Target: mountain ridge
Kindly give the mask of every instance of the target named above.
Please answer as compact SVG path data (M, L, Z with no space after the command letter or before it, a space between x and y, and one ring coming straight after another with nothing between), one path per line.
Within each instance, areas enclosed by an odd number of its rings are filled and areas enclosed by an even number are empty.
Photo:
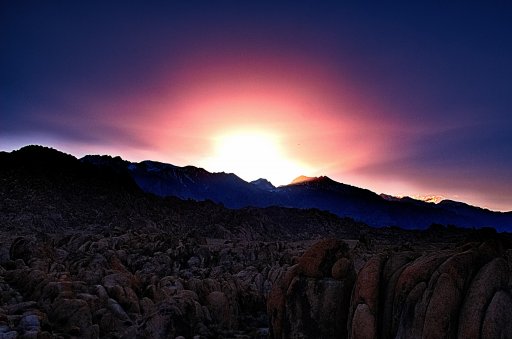
M103 167L83 162L71 155L49 148L31 146L0 156L0 230L19 234L77 232L125 232L129 230L157 230L171 233L175 236L185 236L192 233L202 237L266 241L278 239L289 240L327 236L343 236L353 239L369 227L349 219L342 219L329 212L311 209L292 209L280 207L230 209L212 201L197 201L170 196L162 197L143 191L136 183L123 166L128 163L118 157L105 156L101 159Z
M98 155L88 155L79 159L80 163L85 164L88 171L107 169L121 178L131 179L141 191L164 197L172 196L185 200L206 201L210 200L228 208L237 209L249 207L264 208L273 206L305 209L312 208L330 212L342 218L347 217L375 227L396 226L407 229L424 229L433 224L453 225L469 228L493 227L499 231L508 231L512 229L512 212L496 212L458 202L445 201L435 204L409 198L402 198L390 201L372 191L338 182L323 176L274 188L265 178L248 183L232 173L211 173L204 169L193 166L180 167L170 164L147 160L137 163L124 160L118 156ZM74 157L61 152L51 155L44 149L40 152L33 151L35 146L27 146L35 153L32 167L43 161L48 162L57 157L73 162ZM0 160L7 158L11 155L25 153L27 149L23 148L17 151L0 154ZM52 168L57 174L59 168Z
M267 179L260 179L249 183L233 174L213 173L192 166L178 167L173 165L169 167L159 162L159 170L145 171L142 165L148 161L138 163L131 163L131 175L143 190L162 196L173 195L184 199L211 200L231 208L280 206L294 208L316 208L330 212L342 217L349 217L375 227L394 226L409 229L424 229L433 224L455 225L470 228L478 228L491 226L499 230L512 230L512 212L497 212L464 203L450 203L446 201L435 204L407 197L392 199L388 199L370 190L338 182L326 176L312 177L300 176L289 184L271 188ZM204 175L198 182L190 183L191 174L198 171ZM259 184L267 182L266 187Z

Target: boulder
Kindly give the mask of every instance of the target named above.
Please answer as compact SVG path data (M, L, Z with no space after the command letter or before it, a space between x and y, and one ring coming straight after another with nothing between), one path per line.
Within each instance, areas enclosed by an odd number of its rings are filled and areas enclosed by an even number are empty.
M318 242L313 245L300 257L298 262L299 268L299 273L308 277L318 278L331 276L332 265L340 258L346 256L348 252L348 245L341 240L333 239L327 239Z

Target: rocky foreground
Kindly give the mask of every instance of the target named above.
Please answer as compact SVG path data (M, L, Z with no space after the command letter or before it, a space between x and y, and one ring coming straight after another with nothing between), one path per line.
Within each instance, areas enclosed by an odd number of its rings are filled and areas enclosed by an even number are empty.
M277 208L231 210L210 202L183 201L173 198L159 198L142 192L124 174L95 169L55 150L32 148L0 156L0 338L327 338L512 338L512 241L509 234L499 234L489 229L470 230L434 225L425 231L407 231L396 228L373 229L349 219L341 219L323 211Z
M376 244L367 244L365 240L344 241L332 238L318 241L272 242L215 239L192 236L179 239L171 234L150 229L125 232L115 231L102 234L42 234L18 237L3 233L0 266L0 338L176 338L365 338L512 338L512 269L512 251L505 240L496 235L484 239L451 244L435 249L425 241L417 251L404 245L384 250Z
M265 308L266 298L274 282L300 252L294 244L268 243L247 243L189 238L181 242L172 235L145 231L106 235L58 235L43 237L18 237L13 240L8 253L4 250L0 274L1 284L0 335L6 338L19 336L28 338L53 337L113 338L126 337L173 338L179 336L190 337L238 337L241 333L251 337L266 336L268 324Z
M429 253L408 250L404 251L389 251L372 256L357 273L354 269L350 253L342 241L328 240L317 243L305 252L296 265L292 266L274 286L268 300L268 309L274 338L512 338L512 307L511 280L512 251L504 248L500 240L491 239L480 242L469 242L458 246Z

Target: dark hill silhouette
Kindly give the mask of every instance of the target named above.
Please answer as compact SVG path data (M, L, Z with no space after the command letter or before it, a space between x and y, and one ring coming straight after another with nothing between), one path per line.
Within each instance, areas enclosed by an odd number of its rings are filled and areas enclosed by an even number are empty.
M145 191L162 197L173 196L183 199L191 199L199 201L211 200L232 208L239 208L249 206L271 206L273 197L270 193L256 185L247 182L231 173L211 173L201 168L191 166L181 167L153 161L145 161L138 163L132 163L108 156L85 156L81 162L93 164L102 168L110 168L118 172L129 173L136 183Z
M53 149L39 146L28 146L10 153L0 153L0 229L5 230L14 230L18 233L53 232L76 230L83 232L98 230L102 232L107 228L112 231L151 227L170 232L178 236L194 232L201 236L216 237L225 239L236 238L255 240L276 239L289 240L330 235L347 236L351 238L357 238L361 229L366 229L365 225L359 224L350 219L342 219L330 213L312 209L308 210L274 207L261 209L247 208L235 210L226 208L210 200L203 201L183 200L172 196L163 198L143 191L136 183L127 169L131 164L116 156L88 157L88 161L80 161L72 156ZM230 180L257 191L261 190L233 175L225 174L220 176L192 167L184 167L185 173L202 184L220 190L226 183L231 184ZM139 167L142 174L157 166L172 170L172 165L145 162ZM203 191L181 188L186 194Z
M451 203L447 201L437 204L429 203L409 198L392 199L378 195L368 190L337 182L327 177L299 177L290 184L271 189L268 181L261 179L252 183L248 183L233 174L219 173L211 173L201 168L190 166L182 167L150 161L144 161L140 163L122 162L124 167L144 191L163 196L176 196L184 199L211 200L230 208L279 206L295 208L315 208L331 212L341 217L349 217L376 227L393 226L410 229L424 229L433 224L455 225L470 228L493 227L500 231L512 230L512 212L495 212L461 203ZM101 156L86 156L81 161L104 166L113 166L106 163ZM106 158L112 163L121 164L116 158Z
M261 189L268 191L271 191L276 189L276 188L271 182L266 179L262 178L259 179L252 181L251 180L251 184L255 185Z
M495 212L461 203L447 200L434 204L408 198L386 199L368 190L337 182L327 177L309 178L276 188L263 178L250 184L233 174L221 173L211 173L203 169L190 166L182 167L151 161L132 163L118 157L104 156L87 156L79 161L74 157L55 150L38 146L27 146L17 151L0 153L0 169L5 180L4 190L11 188L13 194L29 195L28 200L39 209L47 209L48 201L54 201L54 206L81 206L87 203L113 218L111 211L127 209L146 211L135 218L145 225L150 220L161 222L159 207L166 211L169 206L161 207L162 200L147 195L142 191L173 200L178 204L184 203L170 197L207 202L190 207L190 218L195 219L193 209L223 208L211 202L232 208L280 206L290 208L314 208L330 212L342 217L349 217L373 226L396 226L409 229L426 228L433 224L453 225L473 228L492 227L500 231L512 230L512 213ZM183 210L176 208L169 210L169 215L183 215ZM92 217L92 210L85 210L83 215ZM20 183L27 190L18 192ZM207 223L203 220L198 220L200 226ZM118 225L122 224L121 220L115 220Z

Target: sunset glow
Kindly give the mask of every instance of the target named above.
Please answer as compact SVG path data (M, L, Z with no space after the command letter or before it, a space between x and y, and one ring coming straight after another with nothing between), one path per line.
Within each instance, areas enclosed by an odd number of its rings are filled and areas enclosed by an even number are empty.
M503 211L512 210L511 103L509 83L511 68L510 11L483 4L468 6L434 4L416 7L412 2L405 6L384 5L370 8L364 5L331 2L315 5L306 2L280 3L259 1L248 3L168 3L160 5L126 4L118 16L120 7L105 3L99 8L92 4L49 4L32 7L14 2L3 11L2 70L0 150L12 150L31 143L52 146L78 156L94 153L118 155L133 162L150 159L182 166L193 165L212 171L232 172L247 180L265 177L276 185L285 184L298 175L327 176L342 182L393 195L440 195Z
M235 132L220 136L214 139L215 149L213 156L204 160L204 167L218 172L222 171L233 172L245 180L250 181L260 178L265 178L271 181L275 185L288 184L295 177L302 173L306 173L307 169L292 160L287 158L279 143L279 138L268 133L249 131L245 132Z

